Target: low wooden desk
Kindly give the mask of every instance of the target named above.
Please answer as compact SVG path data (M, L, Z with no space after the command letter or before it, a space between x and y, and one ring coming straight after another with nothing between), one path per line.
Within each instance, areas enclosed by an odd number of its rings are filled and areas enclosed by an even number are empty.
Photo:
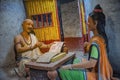
M30 68L30 72L31 80L45 80L49 80L46 73L48 72L46 71L55 70L61 66L63 64L71 60L75 57L75 53L69 52L66 56L59 60L55 62L46 64L44 63L42 63L30 62L26 64L26 67ZM45 79L43 79L43 78L44 78Z

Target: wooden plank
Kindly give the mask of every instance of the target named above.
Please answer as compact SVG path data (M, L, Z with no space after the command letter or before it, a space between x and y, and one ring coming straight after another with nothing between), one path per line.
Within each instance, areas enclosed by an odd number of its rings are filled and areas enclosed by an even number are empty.
M46 64L44 63L42 63L30 62L26 64L26 67L34 69L45 70L55 70L56 69L66 62L73 58L74 58L75 54L76 53L69 52L66 56L59 60L55 62Z

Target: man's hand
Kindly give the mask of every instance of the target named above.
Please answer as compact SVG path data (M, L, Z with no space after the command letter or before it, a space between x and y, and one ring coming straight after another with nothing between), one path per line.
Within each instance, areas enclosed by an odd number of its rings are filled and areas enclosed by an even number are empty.
M36 49L34 48L41 47L43 44L43 42L37 42L33 47L32 45L31 49Z
M41 47L43 44L43 42L37 42L36 45L37 47Z
M49 44L48 43L48 48L49 48L54 44L56 43L53 42Z

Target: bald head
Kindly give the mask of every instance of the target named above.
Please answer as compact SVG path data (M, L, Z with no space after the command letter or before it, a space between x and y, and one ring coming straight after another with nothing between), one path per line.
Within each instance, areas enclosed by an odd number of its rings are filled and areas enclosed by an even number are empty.
M30 19L25 19L22 24L23 30L23 31L28 33L32 31L31 30L33 29L33 21Z
M22 25L28 22L33 24L33 21L30 19L25 19L22 24Z

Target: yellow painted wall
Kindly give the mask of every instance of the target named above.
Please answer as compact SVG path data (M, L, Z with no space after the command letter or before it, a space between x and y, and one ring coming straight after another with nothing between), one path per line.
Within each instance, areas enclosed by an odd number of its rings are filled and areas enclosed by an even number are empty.
M56 0L24 0L26 9L27 17L30 18L31 18L31 15L41 14L48 13L52 13L52 15L53 25L49 27L41 28L34 29L35 32L38 39L38 40L43 41L56 40L60 40L59 26L58 17L56 11Z

